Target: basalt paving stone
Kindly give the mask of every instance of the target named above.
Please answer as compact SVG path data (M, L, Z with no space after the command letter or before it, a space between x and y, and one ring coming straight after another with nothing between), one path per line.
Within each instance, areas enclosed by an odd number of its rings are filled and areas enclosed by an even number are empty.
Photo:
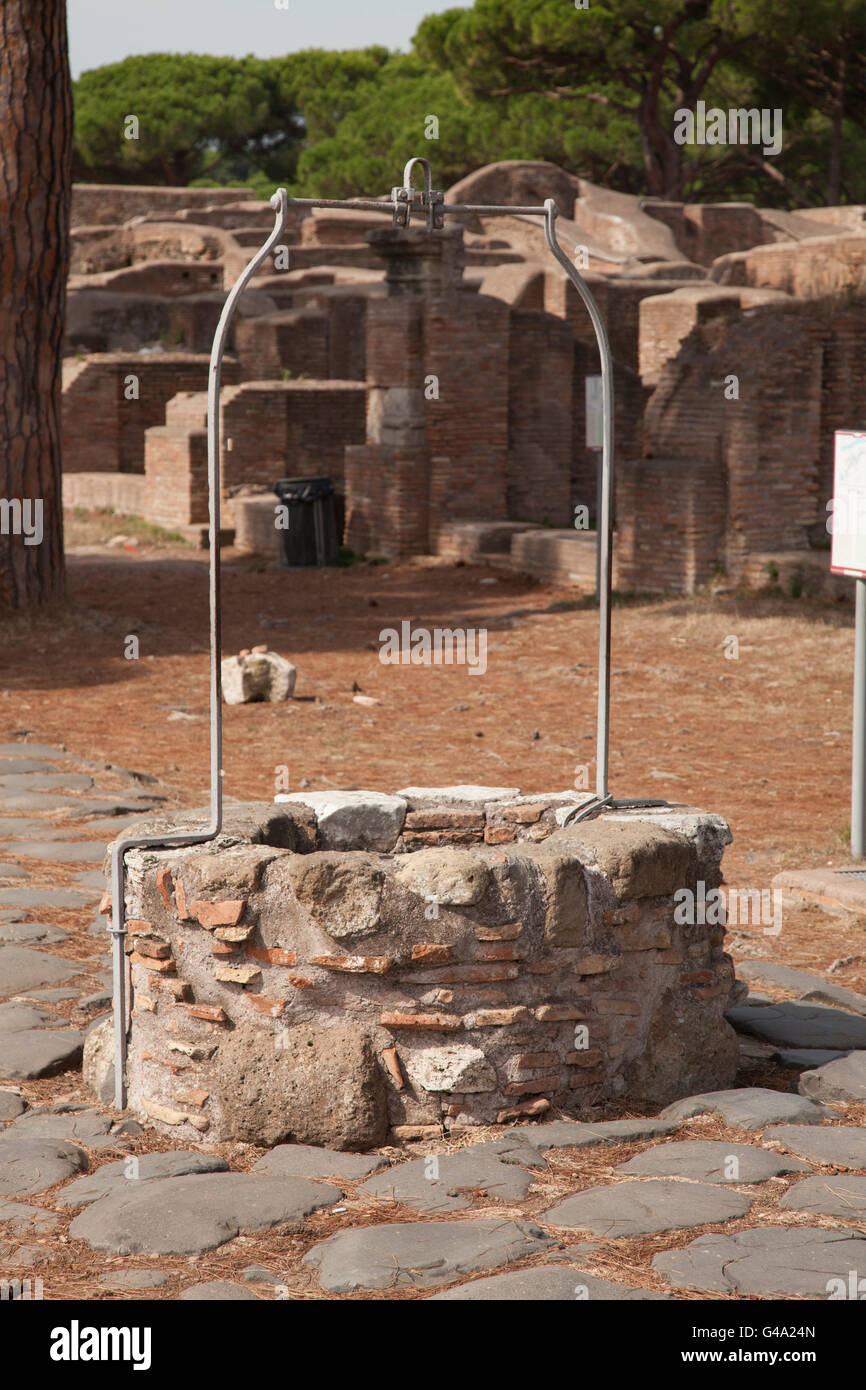
M90 1108L71 1111L66 1110L49 1113L30 1111L13 1124L5 1133L21 1136L68 1140L94 1150L114 1146L116 1140L110 1133L112 1119Z
M87 1013L106 1011L111 1008L113 998L111 989L103 989L96 992L80 997L77 1007Z
M866 1239L862 1232L805 1227L788 1228L768 1226L731 1235L709 1234L700 1237L682 1249L666 1251L655 1256L652 1262L654 1268L677 1287L720 1293L737 1292L747 1295L829 1297L831 1280L847 1280L849 1270L866 1270Z
M134 1290L150 1289L164 1286L168 1281L167 1275L159 1271L143 1269L130 1269L126 1270L114 1270L99 1276L100 1285L110 1289L121 1290L136 1289Z
M676 1141L658 1145L617 1166L615 1172L626 1175L686 1178L716 1184L749 1184L762 1182L785 1173L811 1172L809 1165L794 1158L774 1154L754 1146L714 1141Z
M56 1203L57 1207L86 1206L111 1193L130 1190L136 1182L151 1182L161 1178L229 1171L229 1164L221 1157L192 1151L179 1150L145 1154L109 1163L69 1184L57 1194Z
M831 1177L816 1175L806 1178L792 1186L781 1198L779 1206L787 1210L803 1211L818 1215L831 1216L854 1221L866 1218L866 1176L851 1174L839 1174Z
M532 1268L475 1280L429 1296L426 1301L564 1301L574 1302L606 1300L617 1301L636 1301L640 1300L669 1301L669 1296L663 1293L613 1283L598 1277L583 1273L578 1269L568 1269L546 1266Z
M817 1124L831 1112L804 1097L762 1088L744 1088L697 1094L674 1103L663 1110L660 1118L678 1122L706 1113L716 1113L730 1126L742 1129L760 1129L768 1125L789 1121L804 1124Z
M11 774L42 773L56 773L60 770L50 762L44 759L40 759L21 757L1 757L0 762L0 777L4 778Z
M17 1092L5 1089L0 1089L0 1122L6 1123L15 1119L26 1111L27 1103Z
M805 1070L820 1067L831 1061L847 1056L847 1052L830 1049L804 1049L783 1049L771 1055L771 1060L782 1066L797 1070Z
M24 1002L47 1003L55 1003L79 997L80 991L76 989L50 988L29 991L15 997L16 1003L20 1000Z
M399 1164L371 1178L360 1186L359 1193L381 1199L402 1203L416 1209L428 1212L450 1212L476 1205L481 1196L504 1201L519 1201L525 1196L534 1179L532 1174L512 1164L502 1163L495 1155L479 1156L462 1151L448 1155L435 1155Z
M59 1021L56 1016L27 1004L14 1002L0 1004L0 1034L25 1030L38 1027L42 1025L56 1025Z
M0 912L0 923L6 924L11 923L20 923L26 920L25 914L19 909L2 909Z
M245 1281L249 1282L273 1285L279 1284L283 1282L278 1275L277 1275L263 1266L247 1266L241 1273Z
M471 1155L479 1158L496 1157L501 1163L533 1168L547 1168L547 1162L537 1147L527 1140L512 1137L513 1131L506 1132L492 1140L466 1147L460 1151L463 1156Z
M77 1029L53 1028L28 1029L3 1035L0 1051L0 1077L7 1079L38 1079L77 1067L82 1057L84 1034Z
M10 1201L0 1198L0 1223L3 1227L2 1235L20 1234L31 1235L49 1231L58 1224L59 1219L57 1215L40 1207Z
M0 904L28 909L41 910L47 908L79 908L94 901L94 892L84 888L53 889L40 887L27 889L0 888Z
M27 841L16 843L14 847L14 855L28 858L37 858L46 862L71 863L101 863L105 854L105 844L98 841Z
M799 993L800 999L840 1006L858 1014L866 1015L866 996L823 979L815 975L771 962L756 961L744 963L738 966L738 974L745 979L762 979Z
M69 837L69 828L58 829L54 824L34 818L8 817L0 815L0 841L10 841L24 838L34 841L38 840L44 842L61 841Z
M21 757L57 759L67 759L74 756L70 752L48 745L33 743L16 742L0 744L0 756L9 757Z
M41 791L68 790L90 790L93 786L93 779L85 774L57 772L58 773L37 772L28 773L0 775L0 794L11 794Z
M0 942L54 944L67 939L68 933L62 929L41 922L0 923Z
M85 1209L71 1222L70 1235L87 1241L92 1248L122 1255L147 1254L194 1254L213 1249L241 1234L264 1230L284 1222L298 1222L315 1210L332 1205L341 1197L340 1188L299 1179L232 1173L208 1173L199 1175L172 1177L136 1184L111 1192Z
M609 1238L642 1236L664 1231L717 1223L746 1216L752 1204L750 1197L723 1187L698 1183L658 1180L635 1181L589 1189L571 1196L545 1213L544 1220L551 1225L569 1227Z
M787 1149L816 1163L858 1170L866 1170L866 1128L846 1126L827 1126L819 1129L795 1125L783 1125L767 1129L762 1136L762 1142L777 1141Z
M617 1144L661 1137L671 1133L677 1128L677 1124L660 1117L656 1119L640 1118L608 1121L591 1124L581 1122L557 1121L530 1126L525 1129L513 1129L505 1132L509 1137L522 1140L538 1150L568 1147L592 1147L602 1144Z
M755 1008L738 1007L728 1010L725 1017L737 1030L780 1046L832 1048L842 1050L866 1048L866 1019L826 1006L801 1002L784 1002L775 1005Z
M319 1282L326 1292L343 1293L364 1289L383 1289L405 1286L422 1288L444 1283L475 1270L498 1268L544 1250L553 1243L533 1223L504 1220L474 1220L383 1224L339 1233L313 1247L304 1257L302 1263L318 1269Z
M97 814L114 816L134 812L140 816L145 809L156 809L143 806L140 801L128 798L114 799L107 797L79 797L29 791L10 792L8 788L0 787L0 813L5 814L11 811L32 811L52 814L68 811L73 819Z
M799 1079L798 1088L802 1094L816 1101L866 1103L866 1052L857 1051L823 1065L814 1070L805 1071Z
M86 894L85 901L92 902L106 890L107 884L106 876L100 871L87 871L87 872L75 874L75 882L81 885L83 889L93 890Z
M25 1196L41 1192L68 1178L87 1170L88 1160L83 1150L69 1142L42 1137L16 1134L11 1127L0 1134L0 1194L8 1196Z
M217 1281L212 1281L190 1286L179 1294L177 1301L260 1301L257 1296L248 1288L233 1282Z
M353 1182L366 1177L388 1166L388 1160L378 1155L364 1155L335 1151L310 1145L296 1144L282 1144L274 1148L255 1163L251 1171L273 1176L315 1179L334 1179L339 1182Z
M24 868L15 864L9 863L0 863L0 878L7 879L24 878L28 878L28 871Z
M50 954L14 945L2 945L0 949L0 995L16 994L26 990L68 979L84 972L83 962L64 960Z
M149 817L141 812L135 814L125 815L111 815L96 819L88 819L84 821L80 828L88 831L95 830L101 832L107 832L111 840L118 838L120 834L131 826L144 822Z

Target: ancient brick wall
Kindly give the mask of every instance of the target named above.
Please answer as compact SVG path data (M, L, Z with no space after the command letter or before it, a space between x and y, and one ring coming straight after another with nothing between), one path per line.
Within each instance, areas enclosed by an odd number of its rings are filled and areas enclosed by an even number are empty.
M170 216L184 208L208 207L236 202L250 195L246 188L226 189L77 183L72 186L71 227L120 224L134 216L149 215L161 212Z
M573 335L567 325L536 309L512 309L509 326L509 354L507 516L560 526L569 524L572 515L571 482L573 445L571 405L573 360Z

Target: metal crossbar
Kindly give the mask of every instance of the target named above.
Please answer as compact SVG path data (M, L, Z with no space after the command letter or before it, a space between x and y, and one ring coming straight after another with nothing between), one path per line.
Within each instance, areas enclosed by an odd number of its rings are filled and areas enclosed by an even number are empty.
M663 803L615 803L608 791L613 480L613 364L606 328L595 299L557 239L555 223L560 211L551 197L541 205L446 204L443 192L433 189L431 164L423 157L413 157L405 166L402 185L392 189L391 199L290 199L283 187L269 201L276 215L273 230L238 278L227 298L213 340L209 368L207 442L208 448L210 673L209 696L210 750L210 819L199 832L119 839L111 849L111 931L113 942L114 1078L116 1108L123 1110L126 1099L126 1047L129 1019L126 958L125 857L130 850L203 844L217 838L223 826L222 759L220 564L219 535L220 508L219 397L221 368L228 332L239 298L254 274L283 235L290 207L373 211L391 215L393 227L409 227L413 213L424 213L428 231L442 230L446 217L462 214L543 217L546 245L573 283L590 316L596 336L601 363L603 419L601 506L597 522L600 563L596 767L596 791L571 813L581 820L610 808ZM424 173L424 189L413 188L413 173L420 164Z

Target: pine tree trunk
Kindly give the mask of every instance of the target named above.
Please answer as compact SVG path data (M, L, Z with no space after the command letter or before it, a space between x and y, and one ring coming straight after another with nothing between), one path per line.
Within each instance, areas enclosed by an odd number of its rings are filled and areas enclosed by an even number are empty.
M0 0L0 611L61 598L64 584L61 494L61 356L67 273L72 139L72 100L67 48L66 0Z

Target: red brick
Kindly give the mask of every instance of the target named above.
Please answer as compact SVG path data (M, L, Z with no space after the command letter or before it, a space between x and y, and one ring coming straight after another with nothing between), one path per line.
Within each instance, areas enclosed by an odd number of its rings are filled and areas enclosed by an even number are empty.
M388 1028L430 1029L435 1030L457 1031L462 1028L462 1019L456 1016L438 1013L432 1014L415 1014L388 1012L383 1012L380 1018L381 1025Z
M250 946L246 946L246 955L257 960L284 966L291 966L297 964L295 951L275 947L265 948Z
M440 963L449 962L452 957L452 949L450 945L441 943L419 943L412 946L411 957L412 962Z
M246 904L246 900L242 898L233 900L226 900L215 902L196 900L189 905L189 912L204 927L233 926L237 924Z

